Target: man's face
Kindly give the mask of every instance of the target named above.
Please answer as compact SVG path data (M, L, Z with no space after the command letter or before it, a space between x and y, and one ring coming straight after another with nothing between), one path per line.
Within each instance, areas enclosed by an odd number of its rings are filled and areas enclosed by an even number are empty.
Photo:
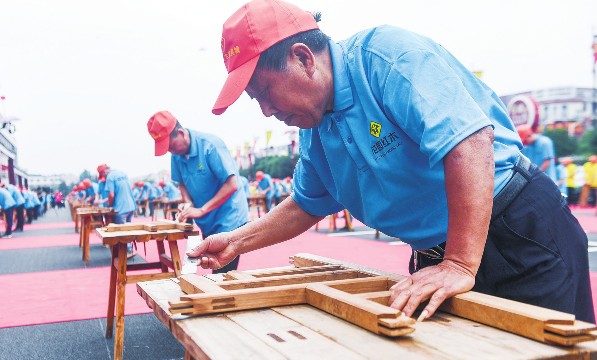
M281 71L256 69L245 91L251 98L257 100L265 117L274 116L289 126L296 126L303 129L317 127L321 121L324 111L324 104L323 93L317 87L313 80L305 73L304 68L289 63L287 69Z
M184 132L183 128L176 131L175 136L170 135L169 146L168 151L173 154L180 155L184 155L188 153L189 144L185 141Z

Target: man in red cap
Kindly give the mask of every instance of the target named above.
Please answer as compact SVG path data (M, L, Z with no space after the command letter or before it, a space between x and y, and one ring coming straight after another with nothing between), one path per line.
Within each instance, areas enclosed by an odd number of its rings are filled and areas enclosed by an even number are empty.
M97 167L98 174L98 178L105 178L105 188L104 192L108 192L108 197L107 206L113 208L116 213L112 219L115 224L122 224L131 222L134 211L136 207L135 201L133 197L128 177L125 173L119 170L111 169L107 164L102 164ZM137 254L133 251L132 244L128 242L127 247L127 257L131 257Z
M148 132L155 141L155 156L162 156L169 151L171 155L171 176L173 181L177 182L184 202L192 203L192 207L183 210L179 216L179 220L183 222L192 218L201 229L204 237L226 231L230 231L240 227L248 221L248 211L247 198L238 173L238 168L224 142L215 135L183 128L175 117L167 111L160 111L153 115L147 123ZM227 266L213 272L225 272L237 269L239 259L237 255Z
M556 183L558 183L555 162L555 150L553 142L550 138L534 131L531 126L525 124L517 126L517 131L524 146L522 153L529 158L531 162L539 167L543 171Z
M514 125L498 96L441 45L426 37L387 24L365 30L337 43L320 31L313 15L291 4L276 0L254 0L242 6L224 23L221 45L228 76L211 112L221 115L244 91L259 104L265 117L274 116L288 125L300 127L300 158L294 170L294 193L266 215L234 231L208 237L187 255L197 257L204 268L219 268L240 254L287 240L307 230L326 215L346 209L365 224L408 243L413 250L409 268L411 275L392 287L390 304L410 316L427 300L421 318L431 316L446 298L472 289L485 293L575 314L579 320L594 322L588 262L586 233L568 209L553 181L521 154L522 145Z

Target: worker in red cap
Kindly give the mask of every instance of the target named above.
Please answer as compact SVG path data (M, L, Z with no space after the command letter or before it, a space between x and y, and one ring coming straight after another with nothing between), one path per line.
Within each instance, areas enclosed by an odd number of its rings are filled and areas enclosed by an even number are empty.
M148 120L147 127L150 135L155 141L155 156L165 155L169 151L171 155L171 176L173 181L178 182L183 201L193 205L179 214L179 220L184 222L188 219L193 219L200 228L205 236L233 230L243 226L248 220L248 212L247 197L239 177L238 168L229 151L222 140L214 135L184 128L169 111L159 111ZM226 272L237 269L239 257L234 257L230 263L214 272Z
M98 177L99 178L105 177L105 189L104 191L108 193L108 199L107 203L108 207L112 207L116 213L113 217L113 222L116 224L122 224L130 222L136 207L129 182L128 176L123 171L112 169L107 164L102 164L97 167ZM127 243L127 257L131 257L136 255L136 252L134 252L131 243Z
M411 245L410 275L392 287L389 304L410 316L422 305L422 319L432 315L446 298L471 290L575 314L577 319L594 323L586 234L566 205L553 181L521 154L522 143L503 103L494 92L442 46L427 37L386 24L361 31L343 41L333 41L317 27L319 17L282 0L253 0L243 5L224 22L221 41L222 53L228 76L211 112L221 114L245 92L257 102L264 116L273 116L290 126L299 126L300 158L294 170L294 192L264 216L236 230L208 237L188 255L199 257L202 268L219 268L232 260L236 255L288 240L308 230L325 216L345 209L367 225Z
M531 162L539 167L543 171L557 184L558 182L555 163L555 150L553 142L550 138L534 131L530 125L520 125L516 128L524 146L522 153L529 158Z
M271 210L272 206L273 198L275 194L274 186L271 175L267 174L262 171L258 171L255 173L255 177L257 184L256 190L260 193L265 194L265 211L268 212Z

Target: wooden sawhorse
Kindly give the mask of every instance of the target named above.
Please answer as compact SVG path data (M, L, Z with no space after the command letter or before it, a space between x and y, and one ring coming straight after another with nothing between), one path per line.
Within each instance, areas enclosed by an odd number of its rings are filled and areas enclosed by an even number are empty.
M114 342L114 359L119 360L123 358L124 342L124 322L125 288L127 283L170 278L180 276L181 264L177 241L192 235L199 235L200 231L194 229L193 224L168 222L113 224L96 230L104 244L111 245L112 257L110 275L109 299L107 313L106 338L111 338L113 334L114 317L116 316L116 334ZM146 242L151 240L156 242L159 255L159 261L149 263L133 264L127 265L127 244L136 241ZM160 273L130 275L126 272L149 269L161 269ZM167 240L171 256L166 255L164 244Z

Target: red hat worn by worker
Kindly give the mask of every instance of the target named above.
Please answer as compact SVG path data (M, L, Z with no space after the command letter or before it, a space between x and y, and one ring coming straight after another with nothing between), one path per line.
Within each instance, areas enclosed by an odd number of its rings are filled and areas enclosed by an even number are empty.
M177 120L169 111L159 111L152 116L148 121L147 126L149 133L155 141L155 156L162 156L168 152L169 144L170 134L177 124Z
M532 126L526 125L520 125L516 127L516 128L520 138L522 141L523 145L527 145L528 143L528 138L535 133L534 132L531 127Z
M97 168L97 172L100 174L104 171L109 168L107 164L100 164Z
M274 0L254 0L240 7L224 24L221 41L221 47L225 64L228 74L226 81L212 109L213 114L220 115L238 99L247 86L257 65L261 53L280 41L300 33L319 28L312 14L286 2Z
M91 185L91 180L87 178L83 180L83 183L86 189L90 187Z

